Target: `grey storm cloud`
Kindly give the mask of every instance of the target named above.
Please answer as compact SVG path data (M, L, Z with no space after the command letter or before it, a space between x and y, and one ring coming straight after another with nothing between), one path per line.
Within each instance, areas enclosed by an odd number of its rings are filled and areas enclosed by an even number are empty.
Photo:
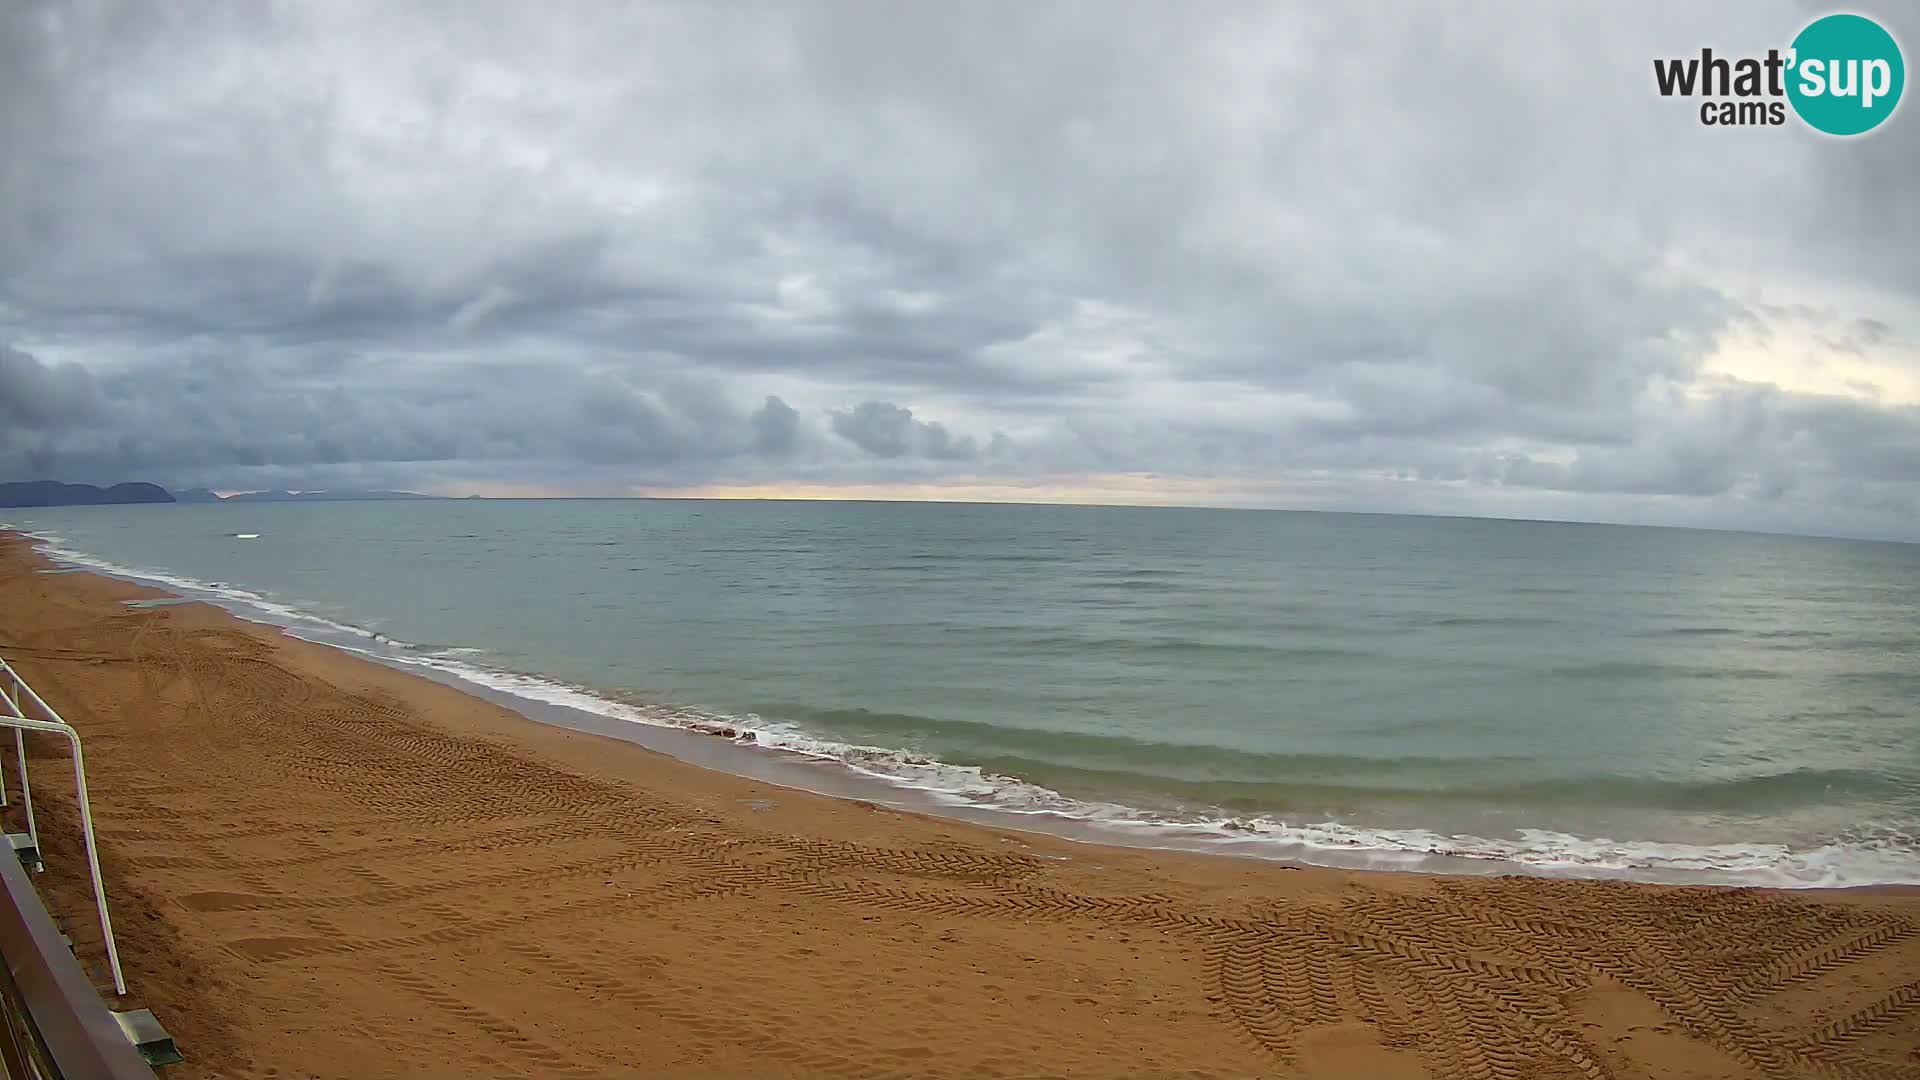
M1324 6L985 3L886 8L850 3L577 3L563 15L515 2L139 3L128 0L22 0L0 7L0 476L231 487L345 484L566 493L905 482L1101 488L1113 476L1171 477L1181 500L1666 521L1920 537L1920 121L1910 105L1870 137L1838 141L1789 127L1713 130L1652 88L1652 58L1781 46L1814 12L1800 4L1397 7L1391 19ZM1913 40L1910 9L1864 8Z
M383 374L393 392L375 396L351 393L358 364L318 364L319 376L214 354L181 360L162 371L139 369L96 376L77 364L48 365L18 350L0 350L0 413L9 423L0 436L0 470L22 476L58 468L84 476L115 475L138 469L234 476L233 468L545 459L652 468L760 455L778 457L795 453L800 443L798 413L774 395L754 410L741 409L706 381L676 380L641 388L619 373L569 370L563 379L544 365L497 363L479 367L463 365L457 376L426 366L407 377Z
M768 396L751 418L754 436L754 449L765 455L780 456L791 452L796 446L799 433L799 413L776 396Z
M963 460L975 457L979 449L971 436L954 437L941 422L917 420L911 409L880 401L867 401L852 409L832 413L831 424L834 432L868 453L881 458L916 456L945 460Z
M0 418L5 420L9 433L43 431L91 421L96 417L98 401L92 379L86 369L73 365L51 370L32 356L0 344Z

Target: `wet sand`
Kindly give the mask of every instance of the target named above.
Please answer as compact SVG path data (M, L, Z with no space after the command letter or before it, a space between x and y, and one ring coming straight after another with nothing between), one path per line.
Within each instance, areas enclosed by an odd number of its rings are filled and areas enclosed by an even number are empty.
M1098 846L820 796L696 767L617 739L536 724L497 704L194 604L128 609L125 601L161 594L92 574L50 574L22 540L0 539L0 651L83 733L109 891L133 1005L153 1007L189 1058L169 1076L849 1076L1774 1077L1920 1077L1920 896L1911 890L1764 891L1524 878L1453 877L1288 867L1268 862ZM40 884L104 986L104 952L93 920L64 746L33 736L33 780L49 867Z

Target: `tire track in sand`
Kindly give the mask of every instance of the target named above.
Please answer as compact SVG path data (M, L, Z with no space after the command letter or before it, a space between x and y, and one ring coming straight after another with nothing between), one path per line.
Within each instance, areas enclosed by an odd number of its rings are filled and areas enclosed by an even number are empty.
M472 1032L499 1042L501 1070L580 1076L606 1065L453 994L406 964L410 952L481 940L623 1008L701 1030L800 1071L881 1076L800 1040L729 1025L622 971L620 961L529 940L550 925L573 925L761 889L905 917L928 915L1006 923L1122 924L1162 932L1197 963L1213 1014L1283 1068L1299 1064L1301 1042L1317 1030L1359 1019L1375 1027L1385 1047L1417 1053L1431 1074L1508 1078L1554 1074L1603 1080L1624 1070L1574 1029L1567 1005L1597 986L1626 987L1659 1008L1681 1030L1754 1075L1872 1080L1920 1077L1920 1064L1883 1046L1920 1009L1920 985L1885 961L1912 948L1915 924L1869 906L1824 905L1747 890L1649 889L1598 882L1437 881L1417 893L1355 885L1335 902L1266 901L1258 916L1158 894L1113 895L1045 860L950 838L924 844L850 843L722 822L691 802L569 773L490 743L426 727L390 701L344 691L288 670L270 644L243 633L187 630L165 609L99 625L45 646L76 654L35 660L40 667L96 670L103 656L141 659L140 683L155 700L185 701L169 753L221 763L253 790L272 791L277 776L304 792L299 814L374 830L410 822L435 835L322 845L259 799L260 824L225 829L140 827L143 819L193 824L191 811L169 815L161 798L192 800L192 786L147 782L117 818L103 789L104 838L126 865L224 873L236 888L182 893L178 909L217 936L218 919L252 913L251 936L225 939L226 954L249 966L324 960L366 971L427 1008L437 1040ZM486 895L520 880L552 882L646 869L648 881L504 911ZM1861 978L1865 1003L1834 1019L1782 1029L1780 1016L1845 973ZM404 907L432 919L425 931L391 934L355 932L356 911ZM359 893L302 894L277 885L320 866L366 885ZM448 875L463 852L505 848L525 854L514 871ZM259 856L221 849L236 840L287 838L282 853ZM64 702L85 687L55 678ZM1757 937L1779 950L1769 957L1752 947Z

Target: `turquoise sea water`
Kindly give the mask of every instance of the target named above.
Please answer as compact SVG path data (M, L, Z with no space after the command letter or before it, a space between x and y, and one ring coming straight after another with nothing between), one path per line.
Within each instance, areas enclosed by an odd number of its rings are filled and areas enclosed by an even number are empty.
M1806 885L1920 882L1920 546L1612 526L1358 515L1131 508L653 501L459 502L105 507L0 511L69 560L156 579L312 636L530 696L660 725L732 725L761 745L826 757L952 803L1091 820L1144 839L1174 834L1284 855L1451 852L1510 860L1541 870Z

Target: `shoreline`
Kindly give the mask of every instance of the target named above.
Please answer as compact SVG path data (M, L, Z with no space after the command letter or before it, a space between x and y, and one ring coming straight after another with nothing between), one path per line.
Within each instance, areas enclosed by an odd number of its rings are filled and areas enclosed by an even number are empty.
M227 582L201 582L109 563L86 553L59 549L56 537L0 528L0 536L17 536L66 572L98 574L165 593L148 604L206 603L245 621L423 678L511 709L533 722L620 739L698 766L831 796L868 800L908 811L1097 844L1198 853L1338 869L1456 875L1505 875L1787 889L1920 889L1920 879L1859 877L1892 871L1858 864L1838 872L1828 860L1872 855L1834 845L1794 850L1771 842L1723 841L1701 845L1611 839L1544 832L1523 841L1437 834L1421 828L1375 829L1334 822L1292 825L1205 817L1183 820L1125 806L1064 796L1015 777L980 776L997 790L986 798L960 794L933 781L868 768L855 757L870 752L889 757L903 753L886 747L849 747L804 737L797 746L778 731L754 730L759 718L713 714L627 702L544 675L491 668L449 656L471 650L420 651L408 643L271 600ZM1044 806L1028 808L1003 802L1001 789L1038 794ZM978 770L933 762L935 770L964 773Z
M127 607L165 594L98 574L51 573L23 539L0 539L0 648L84 736L104 865L132 995L116 1007L152 1007L189 1055L170 1075L944 1075L1425 1076L1477 1064L1486 1075L1919 1077L1920 890L1773 890L1659 886L1612 881L1351 871L1086 843L820 795L696 766L623 740L546 725L473 694L196 603ZM84 961L99 951L58 750L29 741L50 870L40 881L51 908L66 915Z

